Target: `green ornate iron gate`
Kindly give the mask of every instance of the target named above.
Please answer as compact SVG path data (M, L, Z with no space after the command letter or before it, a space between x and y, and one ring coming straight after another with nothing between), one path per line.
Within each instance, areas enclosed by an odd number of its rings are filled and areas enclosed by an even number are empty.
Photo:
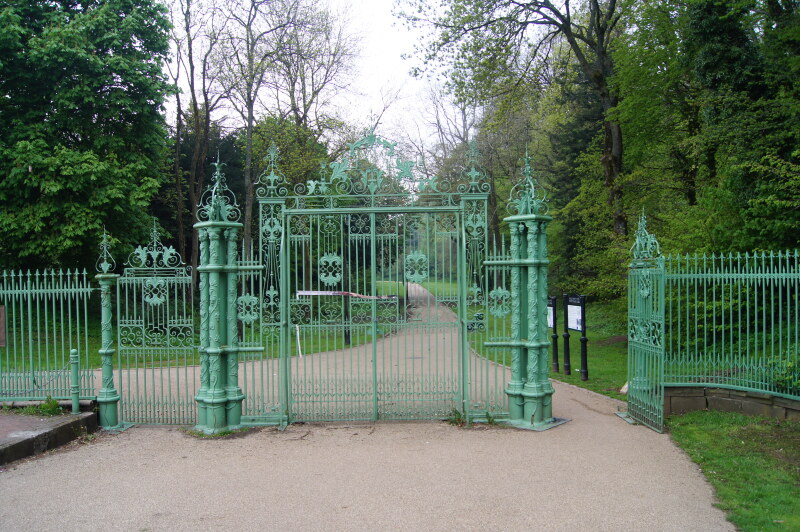
M242 331L239 348L242 357L243 423L257 423L308 420L398 419L444 418L454 410L501 417L507 412L504 394L507 369L480 354L488 326L486 276L483 265L487 248L486 212L488 185L476 168L474 153L465 177L453 183L415 174L413 163L398 158L393 144L373 134L353 144L345 158L328 166L320 179L290 186L278 170L276 149L271 152L268 169L260 178L258 192L260 219L258 260L243 265L237 309Z
M661 255L659 246L654 236L647 232L645 218L642 214L636 234L635 242L631 251L633 259L629 271L628 308L628 410L627 415L634 421L642 423L660 432L664 430L664 334L665 330L664 317L665 290L664 259Z

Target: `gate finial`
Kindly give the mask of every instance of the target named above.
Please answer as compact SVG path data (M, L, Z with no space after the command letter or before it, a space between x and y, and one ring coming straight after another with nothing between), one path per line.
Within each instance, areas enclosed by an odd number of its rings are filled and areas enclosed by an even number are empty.
M523 179L513 186L510 195L510 203L519 215L532 214L536 215L541 214L546 214L548 209L546 194L537 179L531 163L532 158L528 154L527 147L524 159L524 164L522 169Z
M227 186L225 177L221 170L225 163L221 163L218 156L217 161L211 164L215 168L212 178L212 184L206 189L201 198L198 206L197 217L199 221L216 221L235 222L239 220L241 213L234 194Z
M649 259L661 256L660 246L655 236L647 231L647 221L643 207L635 235L635 240L631 250L632 257L636 260L645 259Z
M110 243L109 236L104 225L103 230L103 235L100 244L100 255L96 263L96 269L99 273L106 274L113 271L116 267L116 264L114 259L110 252Z

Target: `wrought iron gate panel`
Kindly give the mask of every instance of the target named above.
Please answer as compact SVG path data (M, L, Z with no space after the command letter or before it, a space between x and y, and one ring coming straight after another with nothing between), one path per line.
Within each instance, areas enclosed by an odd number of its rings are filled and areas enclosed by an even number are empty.
M665 354L664 343L665 321L665 275L664 260L655 237L647 232L645 216L641 215L632 252L633 260L629 269L628 286L628 415L632 419L662 433L664 425L664 362Z
M165 246L160 242L158 232L154 228L149 246L138 246L129 257L126 267L117 282L117 312L118 366L120 401L120 421L133 423L193 424L196 420L195 394L197 390L198 374L193 303L193 285L190 269L182 264L180 256L171 246Z
M392 144L372 134L353 144L346 156L324 168L318 178L290 186L277 168L277 150L270 150L267 170L259 178L257 193L260 209L258 261L241 277L239 302L240 348L251 350L243 356L244 421L249 423L324 420L442 418L456 410L503 413L506 368L488 358L483 348L488 323L486 277L483 267L487 238L486 206L488 187L472 152L468 172L456 183L416 174L413 163L397 158Z

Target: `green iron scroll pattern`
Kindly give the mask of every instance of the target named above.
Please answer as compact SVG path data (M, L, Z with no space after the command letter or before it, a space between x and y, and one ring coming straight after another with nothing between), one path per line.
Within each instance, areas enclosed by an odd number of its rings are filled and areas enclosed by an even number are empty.
M428 279L429 271L428 273L429 265L428 257L422 252L417 250L407 255L404 262L405 270L405 278L408 282L417 283L421 283Z
M221 170L225 163L220 163L218 158L217 162L211 164L216 168L212 176L212 182L202 195L198 206L197 217L199 222L209 221L237 222L241 216L241 211L233 193L227 186L226 179Z
M319 259L319 278L322 283L329 287L335 286L337 284L342 280L342 257L332 253L323 254Z
M660 247L654 235L650 234L647 230L647 222L644 212L641 213L638 226L635 236L635 240L631 249L631 253L634 260L640 260L651 259L661 257Z
M427 205L458 206L460 194L486 194L490 188L484 173L477 168L477 151L471 151L469 169L464 175L465 180L450 181L438 178L413 161L402 158L398 152L396 143L387 140L369 131L363 138L349 145L346 154L336 161L322 164L316 175L306 181L292 184L280 170L278 165L279 153L277 147L271 146L265 160L265 171L257 178L256 198L287 198L289 208L299 208L312 205L327 208L347 207L353 204L354 198L360 198L362 204L373 207L398 206L423 203ZM275 224L262 217L262 230L274 234ZM481 227L481 220L474 220L476 227ZM485 231L485 218L482 222Z

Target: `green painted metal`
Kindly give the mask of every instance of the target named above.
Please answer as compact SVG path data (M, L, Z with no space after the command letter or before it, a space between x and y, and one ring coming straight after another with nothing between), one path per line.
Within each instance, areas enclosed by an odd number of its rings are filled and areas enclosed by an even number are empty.
M41 272L4 271L0 280L0 305L3 309L1 326L5 332L5 346L0 345L0 401L27 400L44 400L48 397L66 400L73 398L72 379L73 370L70 366L70 352L75 348L79 354L79 399L94 399L93 373L89 361L88 306L92 291L85 271L46 270Z
M800 258L797 251L666 256L664 261L665 291L665 352L664 385L669 386L709 386L763 393L800 400L800 341L800 317L798 313L798 293L800 289Z
M243 424L323 420L425 419L446 417L454 409L476 416L505 416L502 388L507 370L481 354L487 321L484 261L487 245L486 207L488 187L473 158L463 179L456 183L418 174L413 163L399 158L392 143L372 133L351 145L346 156L324 168L318 179L289 186L277 166L277 150L272 150L257 189L260 218L257 258L244 264L239 287L240 350L244 349L242 386L245 394Z
M195 347L192 279L190 269L183 264L180 256L174 248L162 245L155 223L148 246L138 246L129 256L122 274L116 279L117 295L117 359L119 394L119 420L123 423L146 423L191 424L196 421L196 410L193 398L197 388L197 364ZM108 380L108 359L104 359L103 395L114 404L113 379ZM112 278L101 276L103 283L112 284ZM109 348L104 346L104 352L108 353Z
M119 405L120 395L114 385L113 364L113 358L115 354L113 332L111 292L119 275L112 273L117 266L110 252L108 235L104 229L101 245L101 252L96 265L96 269L99 273L95 277L100 286L101 300L101 346L99 352L101 359L101 387L97 395L97 402L99 406L99 425L104 428L109 429L119 428Z
M553 387L548 378L550 363L549 351L550 341L547 320L547 270L548 266L546 228L552 218L547 215L547 201L535 177L527 155L523 171L524 179L512 189L510 205L517 213L504 220L509 224L511 239L509 252L489 258L486 264L502 272L499 280L495 271L495 281L501 281L493 288L490 312L495 316L508 314L510 299L511 323L510 336L487 341L487 346L511 349L511 376L505 391L508 396L509 410L507 423L517 427L544 431L566 421L554 417L552 411ZM506 274L510 279L510 293L506 287Z
M642 214L635 236L635 241L631 250L632 258L628 275L628 367L629 383L627 396L628 402L628 416L633 420L660 432L664 430L664 392L665 282L664 261L657 239L647 231L646 217Z
M657 430L663 430L663 391L665 386L710 386L800 399L800 317L798 313L798 292L800 288L800 258L797 251L662 256L656 238L646 230L646 218L642 215L632 251L633 259L629 273L629 373L628 412L630 417Z
M221 164L216 162L212 185L205 193L198 210L198 222L194 226L198 232L201 245L199 273L201 286L200 385L195 398L198 406L198 416L197 429L209 434L232 430L240 427L242 422L242 402L245 397L239 385L239 352L238 307L248 307L247 301L237 297L239 284L238 275L238 235L243 225L238 222L241 214L233 194L228 188L221 170Z

